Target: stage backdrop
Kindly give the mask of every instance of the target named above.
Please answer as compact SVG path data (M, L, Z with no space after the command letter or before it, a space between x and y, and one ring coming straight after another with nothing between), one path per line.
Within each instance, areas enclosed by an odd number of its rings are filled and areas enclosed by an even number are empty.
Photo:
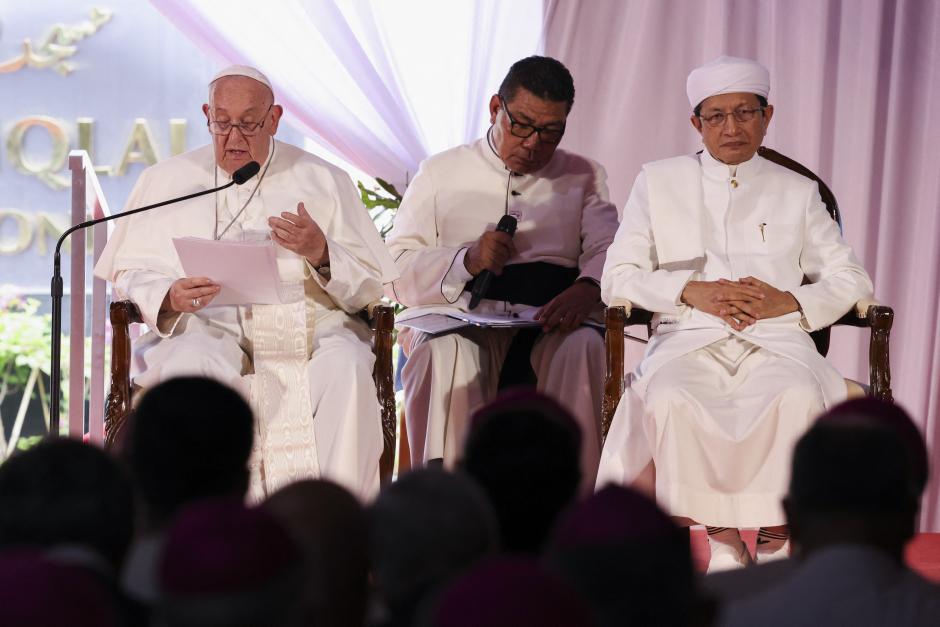
M642 163L701 149L700 139L689 123L690 107L684 90L689 69L723 54L756 58L769 67L774 117L765 144L799 160L827 181L837 197L844 217L846 237L874 279L877 299L895 308L896 318L891 340L893 385L896 399L912 413L924 431L933 455L934 473L923 508L922 526L940 532L940 383L940 127L935 121L940 108L940 2L929 0L778 0L774 1L682 0L565 0L546 3L545 52L562 60L574 74L578 94L564 146L596 158L606 166L614 199L622 207ZM835 331L830 358L846 376L867 382L867 337L854 329Z
M136 0L104 0L95 3L66 0L44 0L40 2L0 2L0 134L4 144L0 157L0 283L3 293L24 293L47 299L52 268L52 246L67 225L70 213L70 176L66 161L70 149L83 148L90 151L112 211L120 211L140 171L151 163L209 142L209 137L200 107L207 97L207 82L218 68L218 61L200 50L147 3ZM290 142L303 144L304 136L286 124L280 134ZM68 294L70 263L63 263Z

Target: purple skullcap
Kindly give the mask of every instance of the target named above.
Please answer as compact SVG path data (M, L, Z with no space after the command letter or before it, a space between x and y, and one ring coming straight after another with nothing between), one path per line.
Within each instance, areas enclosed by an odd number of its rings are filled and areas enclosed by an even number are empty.
M561 549L634 542L641 543L647 541L668 538L677 531L675 524L658 506L654 501L633 489L613 484L609 484L593 495L578 504L565 514L555 529L551 543L554 548Z
M68 624L72 627L116 627L119 623L114 600L94 573L76 565L60 563L45 557L37 551L19 550L0 554L0 616L5 627L51 627Z
M820 417L819 421L869 422L891 428L895 431L909 453L912 473L917 489L922 492L927 483L929 470L929 456L923 436L910 416L901 406L894 403L866 397L848 400L835 406Z
M453 582L442 595L432 623L437 627L477 627L483 625L490 627L514 627L522 625L564 625L568 627L590 626L595 624L591 611L585 601L564 581L543 569L534 559L502 556L484 560Z
M205 501L188 508L179 515L168 532L160 572L161 589L167 597L185 598L234 595L264 587L273 579L288 572L299 560L298 549L286 531L271 514L259 508L249 508L237 500L225 498Z

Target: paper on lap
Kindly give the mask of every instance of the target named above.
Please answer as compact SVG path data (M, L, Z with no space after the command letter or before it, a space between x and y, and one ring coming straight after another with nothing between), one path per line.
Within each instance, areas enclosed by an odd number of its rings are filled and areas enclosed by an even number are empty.
M484 314L456 311L448 311L443 313L429 312L419 310L407 310L396 317L396 326L407 327L433 335L447 332L466 327L511 328L542 327L542 323L535 320L535 315L540 309L535 307L515 313L496 313ZM582 325L593 326L603 328L603 325L592 320L587 320Z
M275 247L273 241L221 241L190 237L172 239L185 274L189 277L206 277L221 286L220 292L212 301L211 305L281 304L289 300L282 297L283 291L278 271Z

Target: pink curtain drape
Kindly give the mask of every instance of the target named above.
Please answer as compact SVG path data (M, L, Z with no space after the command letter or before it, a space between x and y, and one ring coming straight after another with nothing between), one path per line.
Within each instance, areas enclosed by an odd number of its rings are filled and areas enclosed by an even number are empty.
M893 386L896 400L910 411L923 430L935 462L934 475L923 504L922 528L940 532L940 383L940 124L940 3L930 0L737 0L582 0L546 1L545 52L565 62L575 78L577 96L563 146L598 159L607 168L613 198L622 207L642 163L701 149L699 138L689 124L690 107L684 91L688 70L723 53L754 58L769 66L772 82L770 100L777 109L765 144L801 161L827 181L839 200L845 223L845 235L875 280L877 299L895 308L896 318L891 341ZM867 382L867 337L853 328L835 332L830 358L845 376Z

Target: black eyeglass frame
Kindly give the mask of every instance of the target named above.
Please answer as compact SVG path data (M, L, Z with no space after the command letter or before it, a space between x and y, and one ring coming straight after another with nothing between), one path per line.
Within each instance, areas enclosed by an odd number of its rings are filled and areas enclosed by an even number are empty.
M562 129L540 127L530 124L523 123L516 120L511 113L505 100L502 96L498 96L502 106L510 122L510 132L513 136L525 139L537 133L540 141L550 144L556 144L560 142L566 130L566 124L562 124ZM544 132L558 135L557 139L548 139L542 136L541 132ZM520 128L524 130L531 130L527 134L522 135L515 131Z

